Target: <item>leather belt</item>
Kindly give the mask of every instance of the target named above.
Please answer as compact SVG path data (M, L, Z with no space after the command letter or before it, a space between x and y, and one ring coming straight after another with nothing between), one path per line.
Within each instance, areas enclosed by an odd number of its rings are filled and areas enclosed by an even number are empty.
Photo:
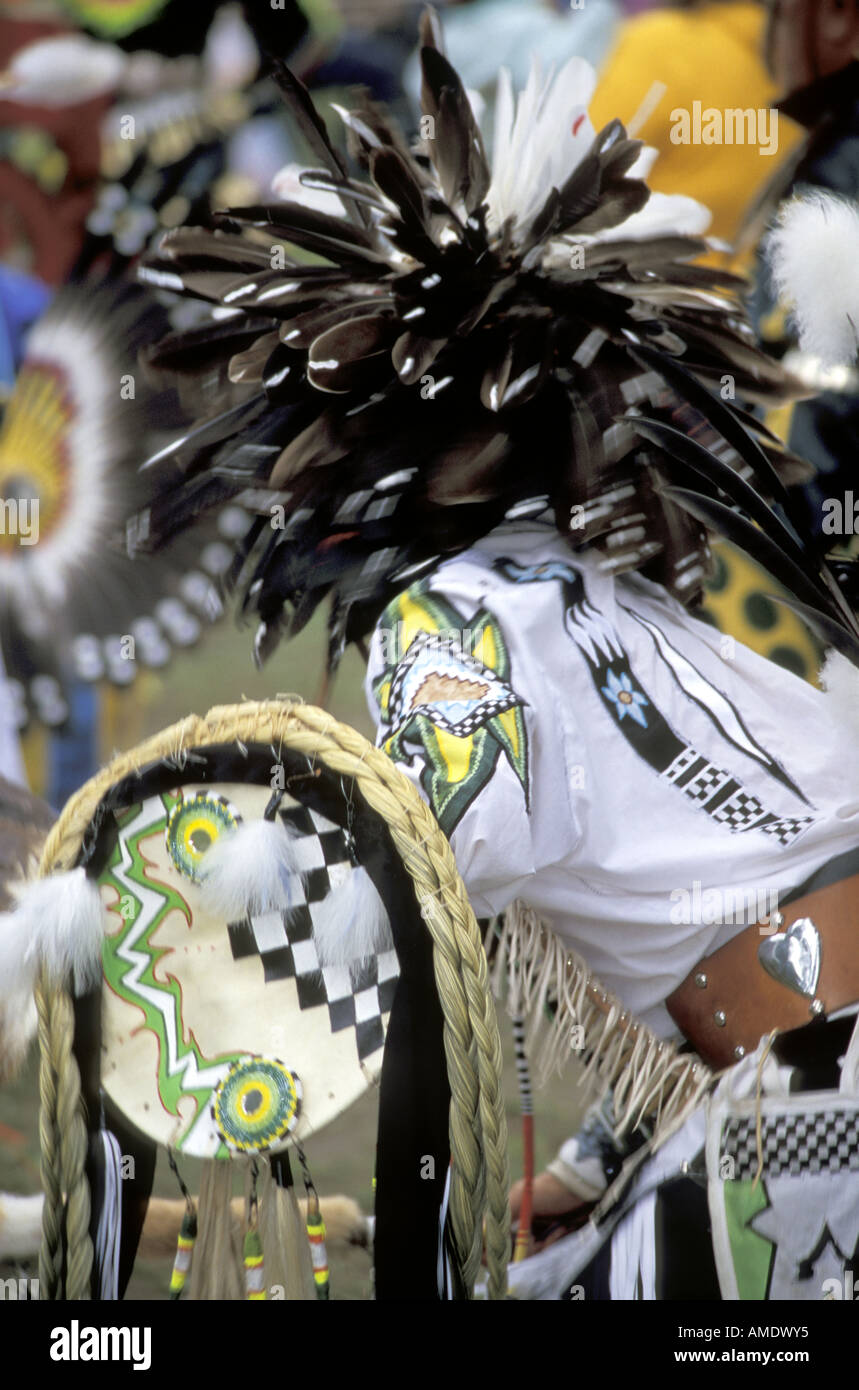
M763 1035L794 1029L859 1000L859 873L797 897L770 918L750 925L711 955L701 960L668 998L665 1005L674 1021L704 1061L718 1068L729 1066L757 1047Z

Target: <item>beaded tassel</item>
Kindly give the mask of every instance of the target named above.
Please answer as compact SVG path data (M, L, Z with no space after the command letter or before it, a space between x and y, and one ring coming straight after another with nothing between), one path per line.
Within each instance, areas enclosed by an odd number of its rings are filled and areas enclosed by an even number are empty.
M534 1165L534 1130L533 1101L530 1074L525 1044L525 1023L521 1015L516 1014L512 1020L516 1065L522 1115L523 1151L523 1188L519 1220L514 1247L513 1262L518 1262L527 1257L530 1245L533 1203Z
M264 1301L266 1297L262 1244L259 1232L255 1226L246 1231L244 1242L243 1258L245 1273L246 1298L251 1301Z
M189 1203L182 1220L170 1281L169 1292L170 1299L177 1300L183 1291L191 1265L194 1246L197 1235L197 1215L193 1205Z
M328 1261L325 1239L326 1231L315 1189L309 1187L308 1196L306 1226L310 1248L317 1299L328 1300L330 1293L330 1283Z
M198 1231L197 1214L192 1197L180 1174L173 1154L168 1150L167 1156L169 1165L178 1183L186 1204L177 1243L177 1248L170 1279L169 1296L170 1300L178 1300L183 1292L192 1263L193 1253Z
M296 1144L296 1151L302 1168L302 1172L307 1198L306 1227L311 1252L311 1256L317 1299L328 1300L330 1296L330 1280L328 1260L325 1239L326 1233L318 1196L310 1174L305 1155L300 1146Z
M244 1239L243 1256L246 1296L249 1301L266 1301L265 1277L262 1242L258 1226L257 1183L258 1169L254 1162L251 1193L249 1201L249 1225Z

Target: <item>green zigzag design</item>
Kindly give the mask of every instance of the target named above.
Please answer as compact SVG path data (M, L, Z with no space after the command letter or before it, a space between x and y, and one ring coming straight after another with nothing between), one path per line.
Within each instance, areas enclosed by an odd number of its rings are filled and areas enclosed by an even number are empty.
M162 897L162 904L145 932L137 941L134 949L149 956L149 962L141 976L141 982L162 993L172 996L176 1033L178 1059L192 1057L202 1066L238 1061L245 1053L226 1053L214 1058L204 1057L195 1041L185 1042L181 1011L181 991L178 982L172 978L166 983L155 978L154 966L170 949L155 947L150 938L171 910L179 910L189 923L193 914L184 899L176 890L145 874L146 862L139 842L160 830L165 832L169 813L181 797L163 792L160 798L165 808L164 818L150 823L124 840L132 862L125 874L128 880ZM106 980L117 995L143 1011L146 1026L159 1038L158 1079L159 1096L169 1113L178 1116L178 1101L189 1094L194 1097L199 1113L210 1101L211 1089L207 1087L189 1090L184 1087L184 1071L171 1076L167 1071L161 1017L155 1008L126 985L125 979L130 967L115 954L127 935L124 931L103 939L103 969ZM143 908L142 901L128 891L127 885L116 877L115 871L122 863L122 851L118 841L98 882L113 887L121 902L131 896L134 911L123 918L126 926L134 924ZM120 830L140 813L143 804L138 803L116 817ZM215 1157L228 1157L227 1147L221 1143ZM175 1147L182 1149L182 1140Z

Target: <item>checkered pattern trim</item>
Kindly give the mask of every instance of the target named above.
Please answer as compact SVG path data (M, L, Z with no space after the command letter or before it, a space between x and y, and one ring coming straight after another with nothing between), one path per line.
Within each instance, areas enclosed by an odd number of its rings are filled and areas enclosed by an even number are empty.
M775 836L784 847L790 844L814 821L812 817L795 818L791 817L783 817L770 820L760 827L765 833Z
M762 1120L763 1174L770 1179L785 1176L800 1177L805 1174L837 1173L845 1171L859 1172L859 1111L846 1112L839 1110L774 1116ZM733 1119L727 1121L723 1131L721 1154L733 1159L735 1180L754 1180L758 1165L755 1119Z
M705 805L711 802L715 794L722 789L730 779L730 774L712 764L708 763L687 782L684 788L686 796L700 804Z
M521 699L492 669L464 650L461 640L456 636L422 632L413 640L393 676L388 703L389 717L394 733L418 713L426 714L436 726L457 737L470 736L494 717L522 703ZM447 678L455 689L456 683L480 687L481 694L470 693L458 700L453 694L444 702L437 699L415 702L414 695L407 699L405 688L423 670L428 682L434 677Z
M319 814L297 804L277 813L294 834L293 849L299 871L292 884L293 901L289 909L253 915L242 922L229 924L228 933L234 960L259 955L266 982L295 979L299 1007L303 1010L327 1005L332 1033L353 1027L360 1062L380 1049L384 1042L383 1016L390 1012L399 971L396 952L386 952L349 967L320 967L313 934L314 908L353 871L345 832Z
M781 817L767 810L759 798L747 791L731 773L713 764L691 746L686 746L660 774L678 788L717 823L733 833L741 833L754 829L775 836L785 848L795 841L813 822L813 817Z
M747 792L738 790L724 802L713 814L713 818L735 832L749 829L757 825L765 817L765 808L758 798Z

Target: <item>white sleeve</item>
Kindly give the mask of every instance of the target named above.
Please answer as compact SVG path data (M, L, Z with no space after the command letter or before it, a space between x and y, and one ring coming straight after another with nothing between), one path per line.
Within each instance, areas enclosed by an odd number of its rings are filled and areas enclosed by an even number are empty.
M566 776L546 777L547 758L558 764L558 748L541 747L541 724L548 700L519 650L511 657L511 636L483 595L434 590L421 583L391 602L373 634L367 680L368 700L379 731L377 741L427 800L449 840L476 914L494 916L517 897L524 896L540 868L570 854L578 833L569 804ZM535 774L541 785L541 816L535 816L532 799ZM563 798L552 806L553 795Z

